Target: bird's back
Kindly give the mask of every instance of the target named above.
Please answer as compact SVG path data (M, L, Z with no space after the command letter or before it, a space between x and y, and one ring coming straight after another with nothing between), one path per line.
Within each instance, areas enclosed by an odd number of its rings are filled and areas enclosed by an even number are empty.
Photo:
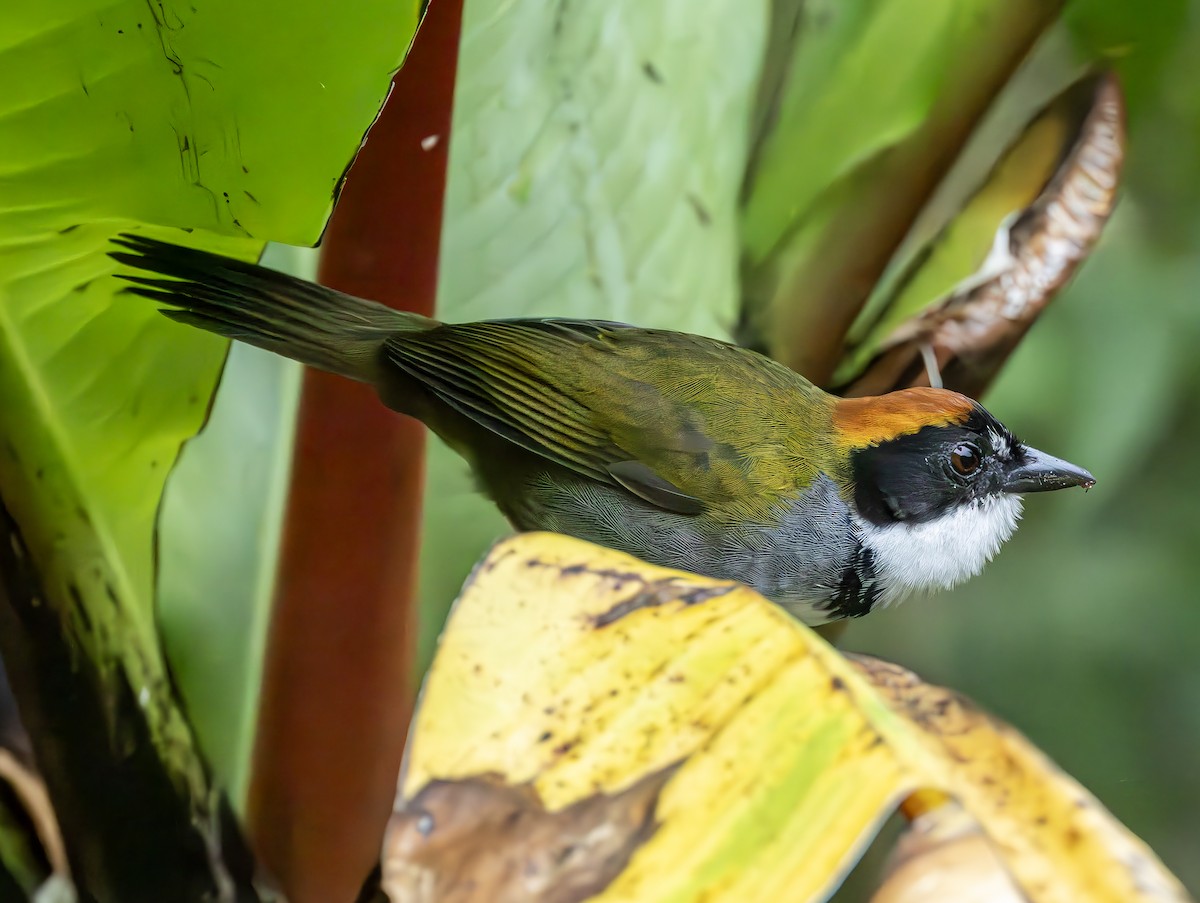
M598 482L618 486L612 469L628 461L642 465L716 516L735 521L762 514L781 498L793 495L813 481L825 460L833 400L787 368L737 346L704 337L600 322L555 319L487 321L404 333L387 340L387 360L430 395L435 409L416 412L455 446L471 445L475 437L455 435L482 425L513 444ZM403 405L400 396L388 402Z

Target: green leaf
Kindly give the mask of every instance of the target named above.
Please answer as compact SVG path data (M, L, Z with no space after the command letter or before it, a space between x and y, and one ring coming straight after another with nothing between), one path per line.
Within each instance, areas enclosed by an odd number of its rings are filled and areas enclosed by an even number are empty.
M507 316L568 316L605 318L721 336L732 324L737 301L737 200L747 156L747 135L766 38L768 3L715 0L699 10L692 0L559 4L545 0L466 0L464 11L441 254L438 317L454 321ZM444 611L471 565L506 527L493 507L475 494L465 463L434 442L429 459L421 596L424 617L423 654L427 659Z
M0 104L0 398L0 492L21 525L50 598L82 653L98 664L113 689L126 682L143 706L154 741L182 793L205 819L212 814L204 771L170 690L152 619L154 523L162 486L182 442L202 424L225 348L219 339L175 326L142 302L118 295L106 239L138 222L199 229L187 240L213 250L253 259L267 238L309 244L319 237L342 174L377 112L416 24L416 4L373 2L344 5L333 12L323 1L192 4L58 0L50 4L10 3L0 13L0 79L7 86Z
M923 122L949 72L947 48L959 37L963 14L954 5L920 0L893 0L883 3L818 0L806 4L797 34L798 43L793 64L781 96L778 123L764 143L745 208L742 238L746 255L752 263L761 262L807 213L819 194L868 159L902 140Z
M981 115L1062 4L1027 1L973 0L951 4L921 0L886 0L882 2L824 0L806 4L797 33L791 70L778 89L777 116L763 120L768 133L756 137L760 149L748 176L742 221L744 306L741 338L824 384L837 362L843 336L884 268Z
M7 87L0 105L0 196L4 197L3 235L13 235L22 224L25 236L92 220L121 218L309 245L319 237L340 178L376 112L416 25L414 3L351 3L332 13L326 3L183 3L55 1L51 4L9 3L4 10L0 78ZM286 40L274 39L286 24Z
M152 617L154 519L162 484L182 441L200 426L224 351L221 343L202 335L179 338L169 322L128 299L115 299L111 263L103 256L111 225L85 225L64 234L19 244L10 239L0 252L0 353L0 432L6 453L0 457L0 483L5 501L24 530L51 604L60 611L70 633L111 682L126 682L147 710L153 735L191 799L203 799L204 773L191 748L188 727L170 698ZM226 250L246 256L246 240L219 240Z

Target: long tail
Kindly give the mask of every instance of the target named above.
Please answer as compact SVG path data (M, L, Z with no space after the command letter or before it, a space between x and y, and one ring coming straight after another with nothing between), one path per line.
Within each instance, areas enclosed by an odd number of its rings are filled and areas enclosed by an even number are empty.
M133 253L114 251L109 255L120 263L171 278L157 278L117 274L136 286L127 290L170 306L161 312L172 319L287 356L304 364L370 383L378 377L379 351L386 337L398 331L430 329L437 321L399 311L250 263L125 232L113 242Z

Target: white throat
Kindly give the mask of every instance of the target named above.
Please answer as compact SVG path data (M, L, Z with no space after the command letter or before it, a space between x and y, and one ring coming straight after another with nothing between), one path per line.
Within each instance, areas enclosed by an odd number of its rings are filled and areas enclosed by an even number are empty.
M1022 508L1021 496L1002 494L991 496L960 506L937 519L918 524L897 523L881 526L860 519L863 542L873 552L876 574L883 591L879 603L886 605L899 601L914 591L951 588L977 574L1015 532Z

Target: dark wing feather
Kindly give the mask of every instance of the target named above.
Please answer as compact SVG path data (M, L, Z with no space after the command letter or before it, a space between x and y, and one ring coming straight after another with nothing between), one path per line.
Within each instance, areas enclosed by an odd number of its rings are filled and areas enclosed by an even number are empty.
M618 485L663 508L689 514L698 513L704 505L641 462L635 462L603 422L603 415L560 382L551 382L557 368L547 363L578 357L581 347L600 341L615 330L630 329L623 324L555 319L494 321L445 327L420 335L400 336L386 343L384 353L388 360L457 412L528 451L592 479Z
M552 390L544 385L539 387L514 361L498 362L486 347L471 349L471 356L452 346L440 348L404 337L385 343L385 354L390 362L421 383L423 387L458 412L527 450L597 479L604 479L604 462L612 444L588 422L587 413L566 397L551 398Z
M685 514L698 514L704 509L704 502L685 493L640 461L621 461L608 466L608 474L626 489L641 498L666 510L670 510Z
M704 509L726 512L732 519L757 516L810 481L825 453L820 441L802 439L828 434L829 408L825 396L793 372L744 349L706 338L594 321L556 319L495 321L453 325L391 337L384 345L384 357L447 406L520 447L590 479L616 485L666 510L693 515Z

